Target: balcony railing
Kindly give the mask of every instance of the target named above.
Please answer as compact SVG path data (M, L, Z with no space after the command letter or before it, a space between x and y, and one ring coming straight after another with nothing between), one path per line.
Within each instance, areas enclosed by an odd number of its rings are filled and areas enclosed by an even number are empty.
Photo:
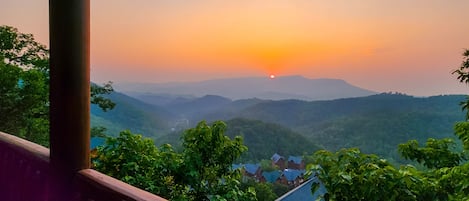
M44 201L48 200L52 191L49 187L49 168L49 149L23 139L4 133L0 132L0 200L5 201ZM69 185L77 195L72 196L78 201L110 201L114 200L125 201L141 201L148 200L163 201L164 199L135 187L91 169L85 169L78 172L75 177L74 183Z

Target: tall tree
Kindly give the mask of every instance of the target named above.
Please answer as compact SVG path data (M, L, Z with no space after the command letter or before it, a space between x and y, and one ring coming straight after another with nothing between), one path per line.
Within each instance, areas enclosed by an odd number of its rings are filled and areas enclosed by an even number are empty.
M0 93L2 97L0 101L0 110L1 114L0 121L0 130L18 135L40 144L48 145L48 92L49 88L48 69L48 60L49 54L45 46L35 42L33 36L30 34L19 33L17 29L9 26L0 26L0 85L1 83Z
M49 132L49 52L45 46L35 41L32 34L28 34L20 33L16 28L8 26L0 26L0 96L0 130L6 132L20 136L42 145L48 146ZM98 105L105 111L113 108L116 104L101 95L112 93L113 89L110 82L101 86L93 84L91 88L91 102Z
M208 195L216 195L220 198L224 198L230 200L242 200L245 195L238 193L241 192L236 184L238 182L236 173L231 170L232 165L236 159L240 157L241 153L247 151L247 147L243 145L241 137L237 136L232 140L224 134L226 128L226 124L220 121L215 122L210 126L206 124L203 120L195 128L187 130L183 136L183 166L184 176L181 178L184 183L189 184L195 190L191 192L191 196L194 196L195 200L208 200Z

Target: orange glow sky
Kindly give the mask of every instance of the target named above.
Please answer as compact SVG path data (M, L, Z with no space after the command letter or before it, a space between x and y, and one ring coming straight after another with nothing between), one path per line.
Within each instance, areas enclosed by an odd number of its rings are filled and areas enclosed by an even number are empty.
M458 83L451 71L460 65L463 48L469 48L469 11L469 1L463 0L259 0L217 1L213 0L91 0L91 57L92 81L103 82L107 80L141 82L191 81L228 77L302 75L309 78L334 78L343 79L354 85L381 92L397 91L415 95L429 95L455 93L467 93L467 86ZM0 4L0 24L14 26L27 33L33 33L40 42L48 44L48 0L2 0Z

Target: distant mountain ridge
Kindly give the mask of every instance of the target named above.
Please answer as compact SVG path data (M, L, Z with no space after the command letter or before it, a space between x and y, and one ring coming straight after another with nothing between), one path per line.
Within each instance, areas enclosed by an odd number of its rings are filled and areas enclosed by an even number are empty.
M198 82L148 83L116 83L115 88L119 91L133 95L136 93L169 94L175 94L199 97L207 95L216 95L225 97L233 100L254 98L270 100L277 100L294 99L311 101L314 100L329 100L343 98L369 96L377 93L372 91L354 86L343 80L337 79L311 79L300 76L283 76L272 79L267 77L258 77L236 78L207 80Z

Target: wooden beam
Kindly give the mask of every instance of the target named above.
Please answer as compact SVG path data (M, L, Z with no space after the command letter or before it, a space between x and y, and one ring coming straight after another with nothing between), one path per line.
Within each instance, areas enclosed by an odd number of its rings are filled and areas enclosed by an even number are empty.
M90 169L86 169L79 172L76 182L80 186L81 198L83 200L106 201L110 200L129 201L167 201L165 199L153 194L135 187L116 179L94 170Z
M51 200L71 200L75 195L74 187L71 185L76 174L80 170L90 168L89 148L90 114L90 72L89 68L90 12L90 4L89 0L49 0L50 49L50 153L51 177L50 182Z

